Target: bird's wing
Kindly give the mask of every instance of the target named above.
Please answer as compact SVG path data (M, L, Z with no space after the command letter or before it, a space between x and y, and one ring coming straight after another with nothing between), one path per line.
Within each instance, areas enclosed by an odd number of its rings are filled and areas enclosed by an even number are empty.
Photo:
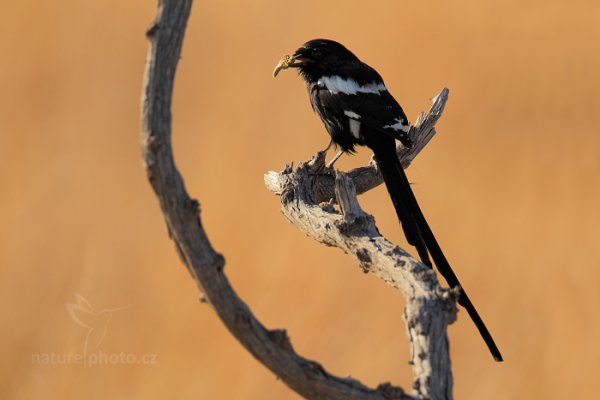
M374 81L362 85L351 78L330 77L320 80L316 87L315 100L319 103L315 109L323 118L323 111L329 116L334 115L340 118L345 117L351 120L357 121L372 130L401 141L404 145L410 145L408 138L409 125L405 114L401 107L389 92L382 81Z

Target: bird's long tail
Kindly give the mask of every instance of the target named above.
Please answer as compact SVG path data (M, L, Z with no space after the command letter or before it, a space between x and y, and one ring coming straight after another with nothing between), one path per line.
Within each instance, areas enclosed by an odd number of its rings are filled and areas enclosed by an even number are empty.
M390 196L394 205L397 214L409 243L415 246L422 262L431 267L432 265L428 255L430 254L439 271L451 288L461 287L458 303L465 308L496 361L503 361L502 356L487 328L465 292L443 253L424 216L411 189L409 182L396 154L394 146L384 146L376 144L369 147L373 150Z

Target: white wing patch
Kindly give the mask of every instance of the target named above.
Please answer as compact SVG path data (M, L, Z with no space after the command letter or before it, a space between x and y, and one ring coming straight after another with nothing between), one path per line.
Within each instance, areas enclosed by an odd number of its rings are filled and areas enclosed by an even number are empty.
M345 109L344 114L350 118L358 120L360 120L361 116L356 113L352 111L346 110Z
M349 116L349 125L350 131L353 137L357 138L355 139L360 139L360 125L361 125L360 121L361 117L356 113L352 111L346 110L345 109L344 113L348 118Z
M354 119L349 119L349 125L351 134L357 139L360 139L360 127L361 123L358 121Z
M404 125L402 118L395 118L395 123L391 125L386 125L382 128L386 129L390 128L396 131L401 131L405 132L405 133L409 131L409 127L408 125Z
M364 86L360 85L355 81L351 79L345 79L336 75L331 76L326 76L319 79L318 84L320 86L325 86L332 94L341 93L349 95L355 95L358 93L368 93L379 94L380 92L387 91L386 86L382 83L373 82Z

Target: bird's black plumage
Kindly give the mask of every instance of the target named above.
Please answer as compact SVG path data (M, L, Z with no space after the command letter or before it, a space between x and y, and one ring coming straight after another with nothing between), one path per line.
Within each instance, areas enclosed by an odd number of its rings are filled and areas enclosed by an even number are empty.
M431 267L431 257L451 288L460 288L459 302L468 312L496 361L502 361L502 357L490 334L451 268L428 224L418 204L396 153L396 139L406 146L411 146L408 136L409 121L401 107L388 91L380 75L373 68L362 62L350 51L338 42L324 39L315 39L304 44L283 64L278 65L275 74L282 68L296 67L307 85L313 110L320 116L333 142L345 152L353 152L356 145L369 147L374 153L397 214L409 243L415 246L422 262Z
M374 69L363 63L352 53L340 44L331 40L319 39L307 43L296 51L295 56L299 64L298 68L301 75L307 83L313 109L322 119L334 142L347 152L354 152L354 145L366 145L363 133L373 131L393 139L397 139L408 146L408 122L403 110L387 90L382 78Z

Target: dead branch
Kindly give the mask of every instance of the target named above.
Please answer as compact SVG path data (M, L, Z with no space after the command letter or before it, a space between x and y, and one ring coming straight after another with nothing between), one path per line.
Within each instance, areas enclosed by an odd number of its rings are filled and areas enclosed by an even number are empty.
M307 399L415 399L424 397L425 390L416 387L416 396L406 395L402 389L386 383L370 389L353 378L342 378L331 375L318 363L301 357L294 350L285 330L269 330L256 319L247 305L238 297L224 274L225 259L211 246L201 222L198 202L188 195L182 178L175 165L171 143L171 105L175 73L193 0L159 0L157 16L147 32L150 43L145 74L142 98L143 106L141 143L144 163L148 179L158 199L170 236L173 240L180 256L203 293L204 299L212 306L228 329L247 350L292 389ZM374 237L375 243L390 254L396 260L401 261L418 275L426 278L414 286L415 296L414 306L425 305L424 310L438 312L432 308L428 292L434 281L432 273L424 270L422 266L408 259L402 251L381 239ZM436 317L430 318L422 312L416 314L407 307L406 316L414 343L425 342L415 347L417 355L423 349L433 346L425 344L433 337L428 333L431 329L438 331L436 324L447 324ZM365 247L366 255L374 261L368 265L375 271L383 267L378 267L380 256L373 247ZM339 225L347 227L347 232L364 229L374 236L373 225L365 224L363 228L357 228L350 218ZM404 287L405 270L389 276ZM449 302L437 301L437 306L445 311ZM445 336L433 345L445 348ZM438 382L422 382L424 388L436 386ZM423 368L437 370L436 366L423 364ZM437 391L431 391L430 398L443 398L436 395ZM284 187L284 193L294 193L289 186ZM435 374L427 374L428 379L439 379ZM421 320L432 321L428 327ZM358 213L357 209L350 206L354 213ZM339 184L341 191L348 190ZM439 383L446 386L447 380Z
M416 395L433 399L452 399L452 377L447 335L447 325L455 320L456 308L452 294L441 288L433 270L411 257L403 250L380 235L373 217L362 210L356 197L357 187L364 191L374 187L382 182L373 159L369 166L353 170L346 174L325 170L324 153L317 153L308 164L300 164L294 173L290 165L280 173L271 171L264 175L267 189L281 196L281 208L284 215L291 223L310 237L325 245L337 247L352 257L364 272L370 272L402 293L407 303L404 314L411 350L411 362L414 374L413 388ZM445 88L433 101L432 109L426 114L421 114L410 132L414 146L409 150L400 145L398 154L405 169L435 134L435 124L441 115L449 92ZM333 207L334 199L340 204L340 213Z

